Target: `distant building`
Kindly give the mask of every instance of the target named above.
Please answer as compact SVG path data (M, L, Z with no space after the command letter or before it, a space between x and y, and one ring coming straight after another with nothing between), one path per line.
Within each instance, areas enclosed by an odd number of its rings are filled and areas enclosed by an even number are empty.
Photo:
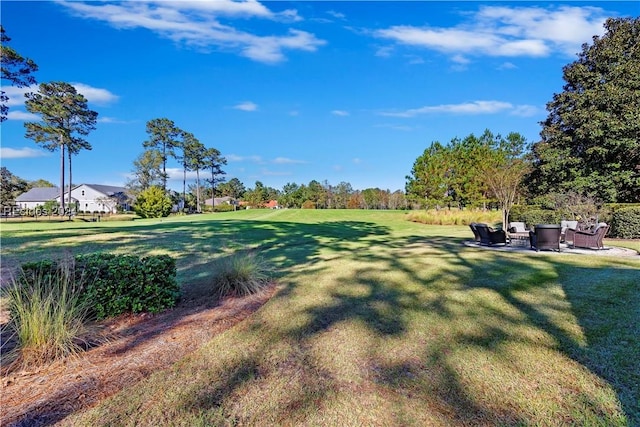
M91 184L81 184L71 189L70 203L69 198L68 190L65 189L65 203L73 211L96 212L116 213L118 209L125 210L130 210L130 198L125 187ZM16 198L16 203L20 208L27 209L33 209L43 205L48 202L53 201L60 203L60 188L52 187L47 188L34 188L22 194Z
M231 205L235 204L235 200L231 197L225 196L226 197L214 198L210 198L205 200L205 205L208 206L217 206L225 204L230 205Z
M279 209L280 207L277 200L271 200L262 205L266 208L273 209Z
M33 209L39 206L43 206L45 203L56 199L56 196L59 200L60 190L58 187L37 187L33 188L15 198L16 206L23 209Z

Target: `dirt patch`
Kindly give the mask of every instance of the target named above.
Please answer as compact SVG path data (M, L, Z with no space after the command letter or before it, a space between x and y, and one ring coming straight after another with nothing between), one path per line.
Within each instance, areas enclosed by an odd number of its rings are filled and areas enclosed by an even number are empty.
M230 298L208 305L203 305L197 301L184 301L175 308L164 313L156 315L143 314L122 316L102 324L110 337L108 342L91 349L78 357L61 361L33 371L21 371L1 375L2 391L0 401L2 409L0 426L38 426L54 424L72 413L89 407L124 388L129 387L156 371L167 368L217 335L243 320L264 304L275 292L276 287L273 285L257 294L241 298Z

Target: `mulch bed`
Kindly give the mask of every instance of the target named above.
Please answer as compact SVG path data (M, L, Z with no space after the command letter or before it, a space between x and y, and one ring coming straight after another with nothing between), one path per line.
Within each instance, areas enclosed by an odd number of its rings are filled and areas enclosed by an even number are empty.
M105 398L138 382L154 372L169 367L183 357L199 348L215 336L240 322L258 309L275 294L276 286L272 285L260 293L242 298L229 298L206 305L196 301L181 302L176 308L157 315L143 314L122 316L100 324L110 337L108 341L82 353L79 357L69 358L34 370L7 372L4 366L1 378L2 392L0 398L1 413L0 426L38 426L55 424L74 412L88 408Z

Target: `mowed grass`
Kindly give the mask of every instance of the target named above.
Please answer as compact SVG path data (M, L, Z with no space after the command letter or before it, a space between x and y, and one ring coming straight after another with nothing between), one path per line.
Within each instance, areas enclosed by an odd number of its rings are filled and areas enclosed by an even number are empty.
M640 425L640 259L561 255L553 253L502 253L466 247L462 243L471 237L467 226L428 226L407 221L404 212L352 211L257 210L117 224L111 223L66 227L54 224L22 230L2 226L2 257L13 263L56 253L104 250L127 253L166 253L176 257L186 298L210 298L210 264L243 251L252 251L271 264L280 291L249 319L220 335L171 368L157 373L86 411L63 419L62 425L395 425L399 426L502 425Z

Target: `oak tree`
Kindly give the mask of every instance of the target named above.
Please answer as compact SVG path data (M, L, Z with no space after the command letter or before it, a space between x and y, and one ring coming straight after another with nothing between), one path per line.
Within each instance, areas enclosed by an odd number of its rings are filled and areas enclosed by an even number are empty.
M564 90L554 95L552 100L547 104L548 118L542 123L541 140L533 146L534 168L530 180L530 189L533 194L539 195L555 192L565 193L573 191L583 194L593 194L607 202L634 202L640 199L640 18L607 19L603 36L594 36L591 44L584 44L576 60L563 68Z

